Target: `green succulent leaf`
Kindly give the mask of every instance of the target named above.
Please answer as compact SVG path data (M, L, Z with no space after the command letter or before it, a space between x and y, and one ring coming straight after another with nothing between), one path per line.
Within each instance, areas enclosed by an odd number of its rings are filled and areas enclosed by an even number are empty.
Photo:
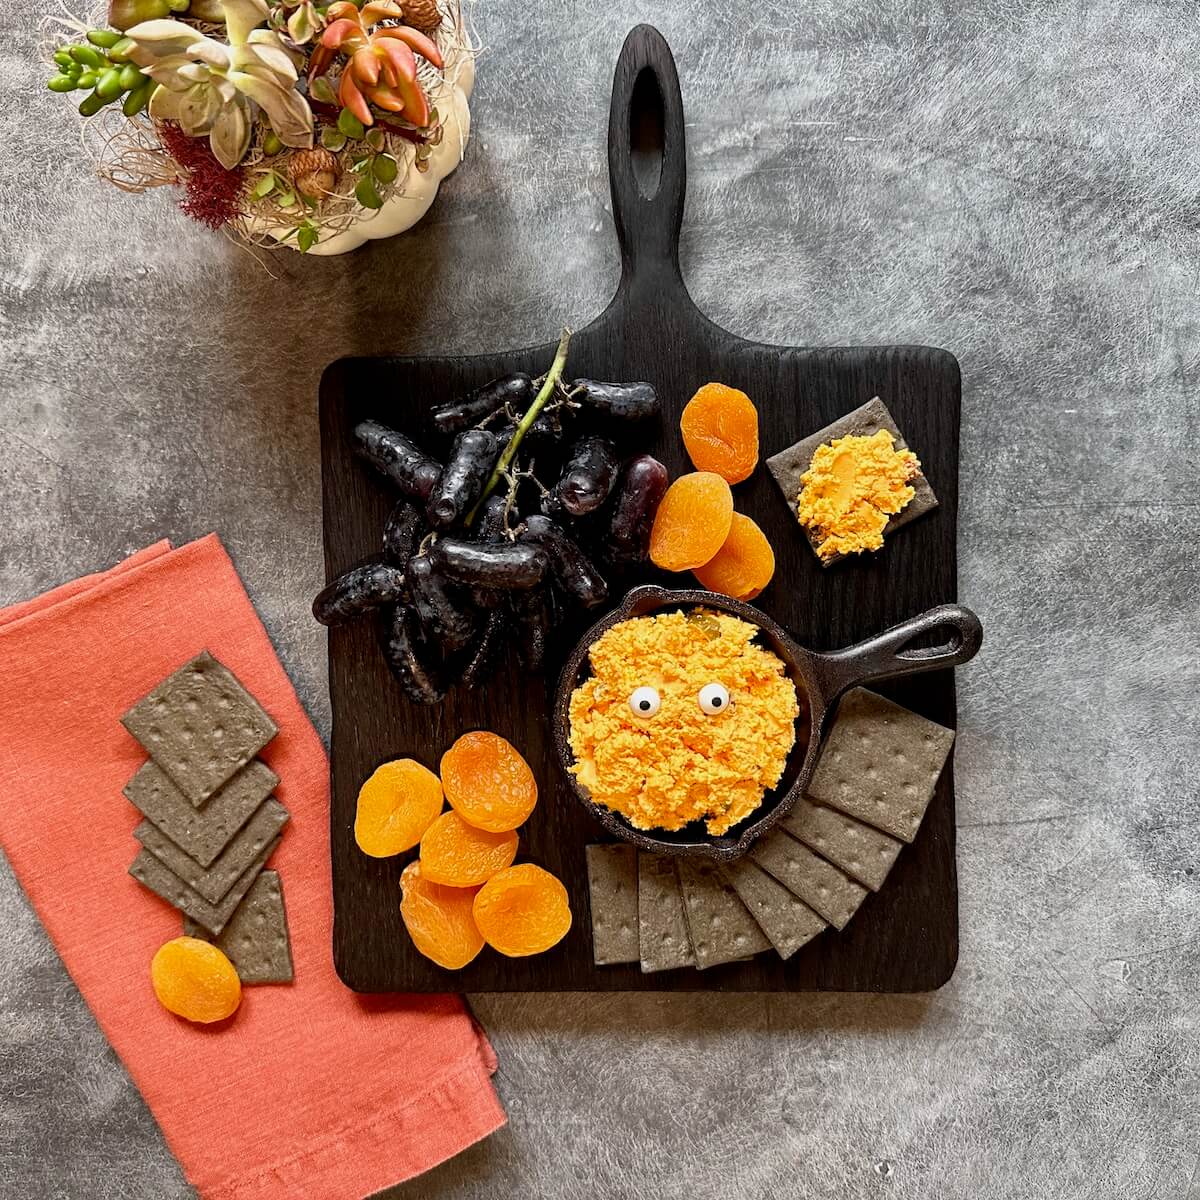
M218 118L224 110L219 95L214 88L202 83L194 85L179 98L176 117L185 133L192 137L198 137L210 133L214 128Z
M338 129L350 139L362 139L365 135L365 128L361 121L348 109L343 108L339 116L337 124Z
M318 230L310 222L306 222L299 228L297 238L298 244L300 251L306 253L316 245L319 239Z
M154 92L158 85L152 80L147 79L143 84L128 93L122 106L123 113L128 117L132 118L145 109L149 103Z
M184 56L198 43L208 40L197 30L181 22L167 19L156 19L137 24L130 29L128 35L135 44L129 57L140 66L147 67L158 62Z
M276 178L273 172L267 171L258 181L252 190L251 195L253 199L260 200L264 198L272 192L276 186Z
M321 134L321 142L324 148L333 153L341 151L346 145L348 140L345 134L333 127L325 126Z
M355 195L358 202L362 207L373 210L382 208L383 202L376 189L373 181L368 175L360 180L355 189Z
M95 115L101 111L109 102L95 92L93 92L83 100L79 106L79 113L87 118Z
M265 0L224 0L222 7L224 12L228 41L231 46L243 46L249 39L251 32L268 20L270 13Z
M329 104L333 104L337 102L336 94L330 82L326 76L322 75L314 78L309 85L310 94L319 101Z
M119 30L124 31L137 24L165 17L172 11L168 0L110 0L109 9L109 24Z
M386 153L375 157L372 161L372 172L377 180L385 185L393 183L397 178L399 170L397 160Z
M87 40L93 45L105 50L110 49L118 43L122 37L121 33L110 29L92 29L86 34Z
M270 42L254 40L234 51L234 67L257 75L274 83L294 85L298 79L296 68L290 56L270 31L260 31L272 38Z
M249 148L252 132L248 103L240 95L237 102L222 109L213 124L209 138L213 153L227 170L231 170L239 164Z
M287 26L290 37L299 45L307 43L315 34L319 27L316 18L316 14L311 5L307 4L301 4L296 8L288 19Z
M266 113L274 130L285 145L300 148L308 148L312 146L314 121L312 112L304 98L294 88L260 78L256 75L236 71L229 74L228 79L239 91L260 105Z
M115 68L109 68L100 74L96 87L97 93L105 100L112 100L123 94L124 89L121 84L121 72Z
M70 46L69 53L76 61L88 67L98 70L109 67L107 60L95 47L85 44Z

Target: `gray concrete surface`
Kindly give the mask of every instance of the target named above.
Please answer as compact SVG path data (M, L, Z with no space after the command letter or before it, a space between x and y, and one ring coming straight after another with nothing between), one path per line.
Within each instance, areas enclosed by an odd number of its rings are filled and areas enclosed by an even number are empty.
M482 997L476 1005L498 1048L509 1127L393 1198L584 1197L1198 1200L1200 1190L1197 652L1198 224L1200 27L1190 4L784 0L533 5L487 0L476 11L485 45L470 158L419 232L337 262L273 258L270 277L247 255L186 222L163 196L129 200L91 179L70 107L45 91L34 55L36 12L9 4L0 15L1 74L0 601L28 596L164 535L183 540L216 528L226 541L316 722L328 727L322 637L306 613L321 572L315 385L323 363L346 352L480 350L538 341L600 309L617 277L602 148L611 68L625 31L652 18L673 42L684 80L692 174L684 234L684 271L701 306L732 331L790 343L923 341L956 351L964 367L962 591L989 629L985 657L960 675L959 801L963 957L953 982L933 998L652 996ZM0 1196L34 1200L181 1198L191 1194L141 1101L99 1034L7 869L0 878Z

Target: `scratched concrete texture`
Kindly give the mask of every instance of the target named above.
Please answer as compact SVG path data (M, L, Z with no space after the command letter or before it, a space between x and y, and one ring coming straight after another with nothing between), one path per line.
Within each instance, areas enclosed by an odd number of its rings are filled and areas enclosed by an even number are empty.
M1198 351L1200 28L1189 3L876 0L524 4L481 0L475 13L482 42L475 141L421 229L338 262L274 256L268 268L177 214L168 195L126 198L93 180L70 105L45 91L30 8L6 5L0 17L0 138L6 149L0 208L0 601L24 598L165 535L181 541L216 528L227 543L316 722L328 730L323 638L307 611L322 576L315 390L322 365L345 352L475 352L541 341L599 311L617 281L603 146L611 68L628 27L653 19L675 47L687 109L691 180L683 234L684 272L698 302L718 323L747 336L789 343L922 342L951 348L964 366L961 592L989 631L984 656L960 675L959 803L962 957L954 980L936 996L492 996L474 1002L498 1049L508 1128L392 1196L394 1200L479 1200L491 1196L947 1200L1199 1200L1200 884L1197 727ZM6 867L0 876L0 1196L180 1200L192 1194L135 1090L102 1039Z

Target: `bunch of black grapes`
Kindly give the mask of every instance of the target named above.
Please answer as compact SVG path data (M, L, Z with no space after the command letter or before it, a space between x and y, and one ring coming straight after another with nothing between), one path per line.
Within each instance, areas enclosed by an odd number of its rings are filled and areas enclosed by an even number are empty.
M434 433L454 438L442 464L404 434L370 419L353 428L354 450L393 484L401 496L383 528L381 556L338 577L313 601L316 620L330 626L379 611L383 654L405 693L415 702L437 703L454 683L475 687L491 674L505 645L513 643L529 672L542 669L550 636L571 608L595 608L608 600L610 571L624 572L646 561L651 524L669 479L666 467L646 453L623 458L614 437L659 416L660 401L649 383L615 384L579 378L568 384L517 373L491 381L461 401L436 408L429 417Z

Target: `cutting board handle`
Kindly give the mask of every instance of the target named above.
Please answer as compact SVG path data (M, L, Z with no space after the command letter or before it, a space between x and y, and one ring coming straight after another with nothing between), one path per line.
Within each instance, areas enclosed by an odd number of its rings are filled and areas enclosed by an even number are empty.
M643 23L632 29L625 41L615 71L609 121L609 167L614 219L622 256L622 282L617 296L651 285L678 291L686 297L679 266L679 236L686 189L686 147L682 97L675 63L669 46L657 29Z

